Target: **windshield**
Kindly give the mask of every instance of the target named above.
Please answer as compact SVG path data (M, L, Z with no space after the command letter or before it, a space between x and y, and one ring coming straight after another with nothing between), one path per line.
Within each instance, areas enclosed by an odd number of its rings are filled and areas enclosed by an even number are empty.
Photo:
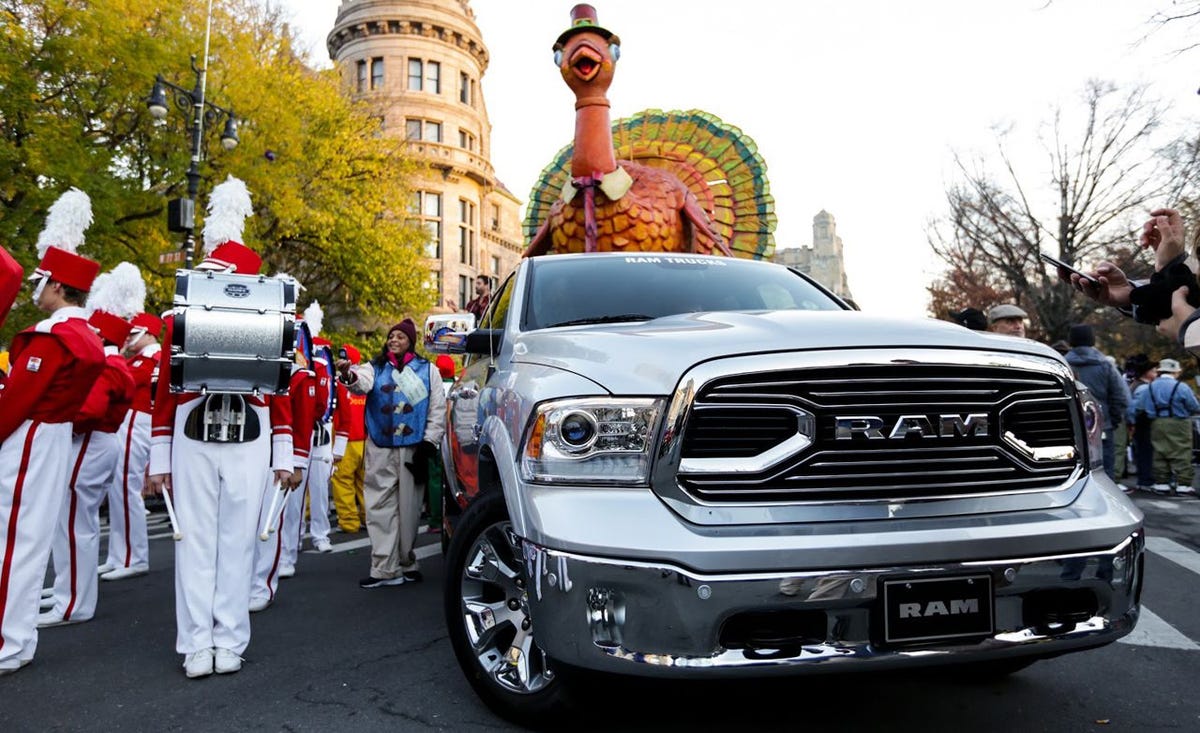
M522 327L527 330L559 326L646 320L677 314L704 311L810 310L844 310L844 305L798 274L780 265L731 258L649 254L621 256L540 256L532 265Z

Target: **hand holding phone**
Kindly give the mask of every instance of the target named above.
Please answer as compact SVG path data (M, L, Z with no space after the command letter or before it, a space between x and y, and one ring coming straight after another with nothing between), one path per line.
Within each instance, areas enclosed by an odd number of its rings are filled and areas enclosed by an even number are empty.
M1100 282L1094 277L1062 261L1044 253L1039 253L1040 258L1057 268L1062 269L1075 274L1084 280L1094 285L1100 285Z

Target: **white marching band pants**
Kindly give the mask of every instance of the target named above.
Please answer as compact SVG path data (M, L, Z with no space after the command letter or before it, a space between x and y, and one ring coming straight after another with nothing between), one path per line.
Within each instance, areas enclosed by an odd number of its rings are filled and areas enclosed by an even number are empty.
M263 494L261 477L269 472L272 451L270 417L266 406L246 405L257 413L262 430L256 440L239 443L221 443L192 440L184 436L185 414L177 414L172 445L172 496L182 539L175 543L177 651L183 655L214 646L242 654L250 639L249 603L258 531L256 524Z
M117 569L135 566L149 567L147 525L142 491L144 487L148 462L151 431L151 414L130 409L117 433L119 444L117 473L109 485L107 495L110 532L109 536L106 563Z
M84 621L93 617L97 605L98 587L97 567L100 541L99 509L118 464L118 438L116 433L92 431L73 436L67 497L60 511L52 547L54 572L53 613L65 620Z
M54 528L67 493L71 447L71 423L43 423L27 420L0 445L0 595L0 669L15 669L33 660L38 638L36 624L40 600L40 593L46 570Z

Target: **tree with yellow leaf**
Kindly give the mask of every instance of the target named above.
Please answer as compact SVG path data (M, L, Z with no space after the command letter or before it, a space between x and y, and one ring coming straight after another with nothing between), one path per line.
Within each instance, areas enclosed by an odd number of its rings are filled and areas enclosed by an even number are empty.
M148 279L152 309L170 306L175 264L159 264L159 255L179 248L180 237L166 230L166 201L185 194L190 150L187 113L174 108L162 123L153 119L144 104L156 74L190 89L193 79L189 57L202 54L207 3L161 0L0 0L0 240L27 267L35 262L34 245L50 204L72 185L91 195L95 220L80 251L109 267L125 259L138 265ZM197 214L199 229L209 189L231 173L247 182L256 212L247 222L246 244L262 252L267 274L286 270L306 287L300 301L320 300L326 314L326 332L345 335L358 326L424 310L429 304L422 254L425 232L407 219L408 183L418 166L403 153L403 140L383 134L374 109L346 98L335 71L314 71L293 49L293 38L279 16L256 0L214 0L206 98L238 113L241 144L233 151L218 150L219 125L207 136ZM38 318L30 305L21 304L10 318L0 340Z

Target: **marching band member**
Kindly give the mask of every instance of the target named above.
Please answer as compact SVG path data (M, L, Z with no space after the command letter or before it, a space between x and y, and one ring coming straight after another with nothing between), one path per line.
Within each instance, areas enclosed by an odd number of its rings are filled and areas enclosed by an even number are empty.
M317 398L316 411L312 429L312 447L310 453L310 466L302 494L307 494L309 510L309 531L313 548L319 552L326 553L333 551L329 538L330 528L329 518L330 482L333 461L332 448L333 435L332 418L336 405L336 391L333 386L334 360L330 341L318 337L323 321L323 312L318 302L314 301L305 311L304 316L313 336L314 346L313 370L315 374ZM301 537L303 534L303 522L301 522Z
M344 383L337 379L336 384L337 394L333 422L335 437L332 450L333 462L333 472L331 478L331 490L339 527L344 533L357 533L365 522L365 506L363 498L364 466L364 442L366 437L365 414L366 395L351 393ZM358 365L362 359L360 353L353 345L343 344L339 351L339 358L345 359L352 365Z
M97 277L86 305L92 311L87 321L102 337L106 366L90 390L74 422L73 449L67 500L61 510L52 548L55 577L51 607L37 618L39 628L85 622L94 616L98 595L96 567L100 540L99 506L115 476L121 450L117 433L134 399L135 385L129 366L121 354L121 347L127 340L131 327L125 316L139 312L145 300L145 286L137 267L124 261L111 271Z
M105 357L100 340L88 326L82 304L99 270L99 263L75 254L92 219L90 200L83 192L71 188L52 205L37 244L41 260L31 279L37 280L32 301L50 317L16 335L11 346L11 372L0 395L0 525L7 532L0 544L0 675L10 673L31 662L37 646L36 622L40 592L58 512L67 495L68 461L71 451L71 425L83 400L105 367Z
M143 575L149 571L148 536L144 502L142 496L149 456L153 391L159 374L160 346L158 340L163 327L162 319L150 313L141 312L131 320L132 329L124 350L136 387L134 402L117 434L121 448L116 476L109 486L107 499L109 508L109 536L106 562L99 568L101 580L108 581Z
M171 492L183 539L175 544L177 651L185 656L183 668L188 679L239 671L250 636L249 605L258 517L262 496L261 481L246 478L263 476L270 468L281 483L291 479L293 462L291 412L288 400L271 395L175 393L170 390L170 380L160 378L155 396L147 493ZM206 257L196 269L257 275L261 266L261 257L240 242L245 217L253 213L246 185L231 176L212 190L203 235ZM170 374L170 351L161 350L160 375ZM165 343L171 343L174 317L167 316Z
M299 320L296 325L295 363L292 368L287 399L291 407L293 442L293 471L286 482L277 483L273 476L268 476L262 491L259 519L260 526L270 522L278 527L273 540L255 543L254 576L252 584L249 610L254 613L263 610L274 602L280 578L294 575L296 558L293 550L298 541L297 537L300 511L293 506L298 494L302 502L302 492L295 490L302 485L309 460L309 441L299 438L311 431L315 412L316 392L314 373L306 366L311 363L311 340L305 322ZM273 504L274 493L278 491L289 491L276 516L268 519L267 515ZM289 554L289 539L294 553Z

